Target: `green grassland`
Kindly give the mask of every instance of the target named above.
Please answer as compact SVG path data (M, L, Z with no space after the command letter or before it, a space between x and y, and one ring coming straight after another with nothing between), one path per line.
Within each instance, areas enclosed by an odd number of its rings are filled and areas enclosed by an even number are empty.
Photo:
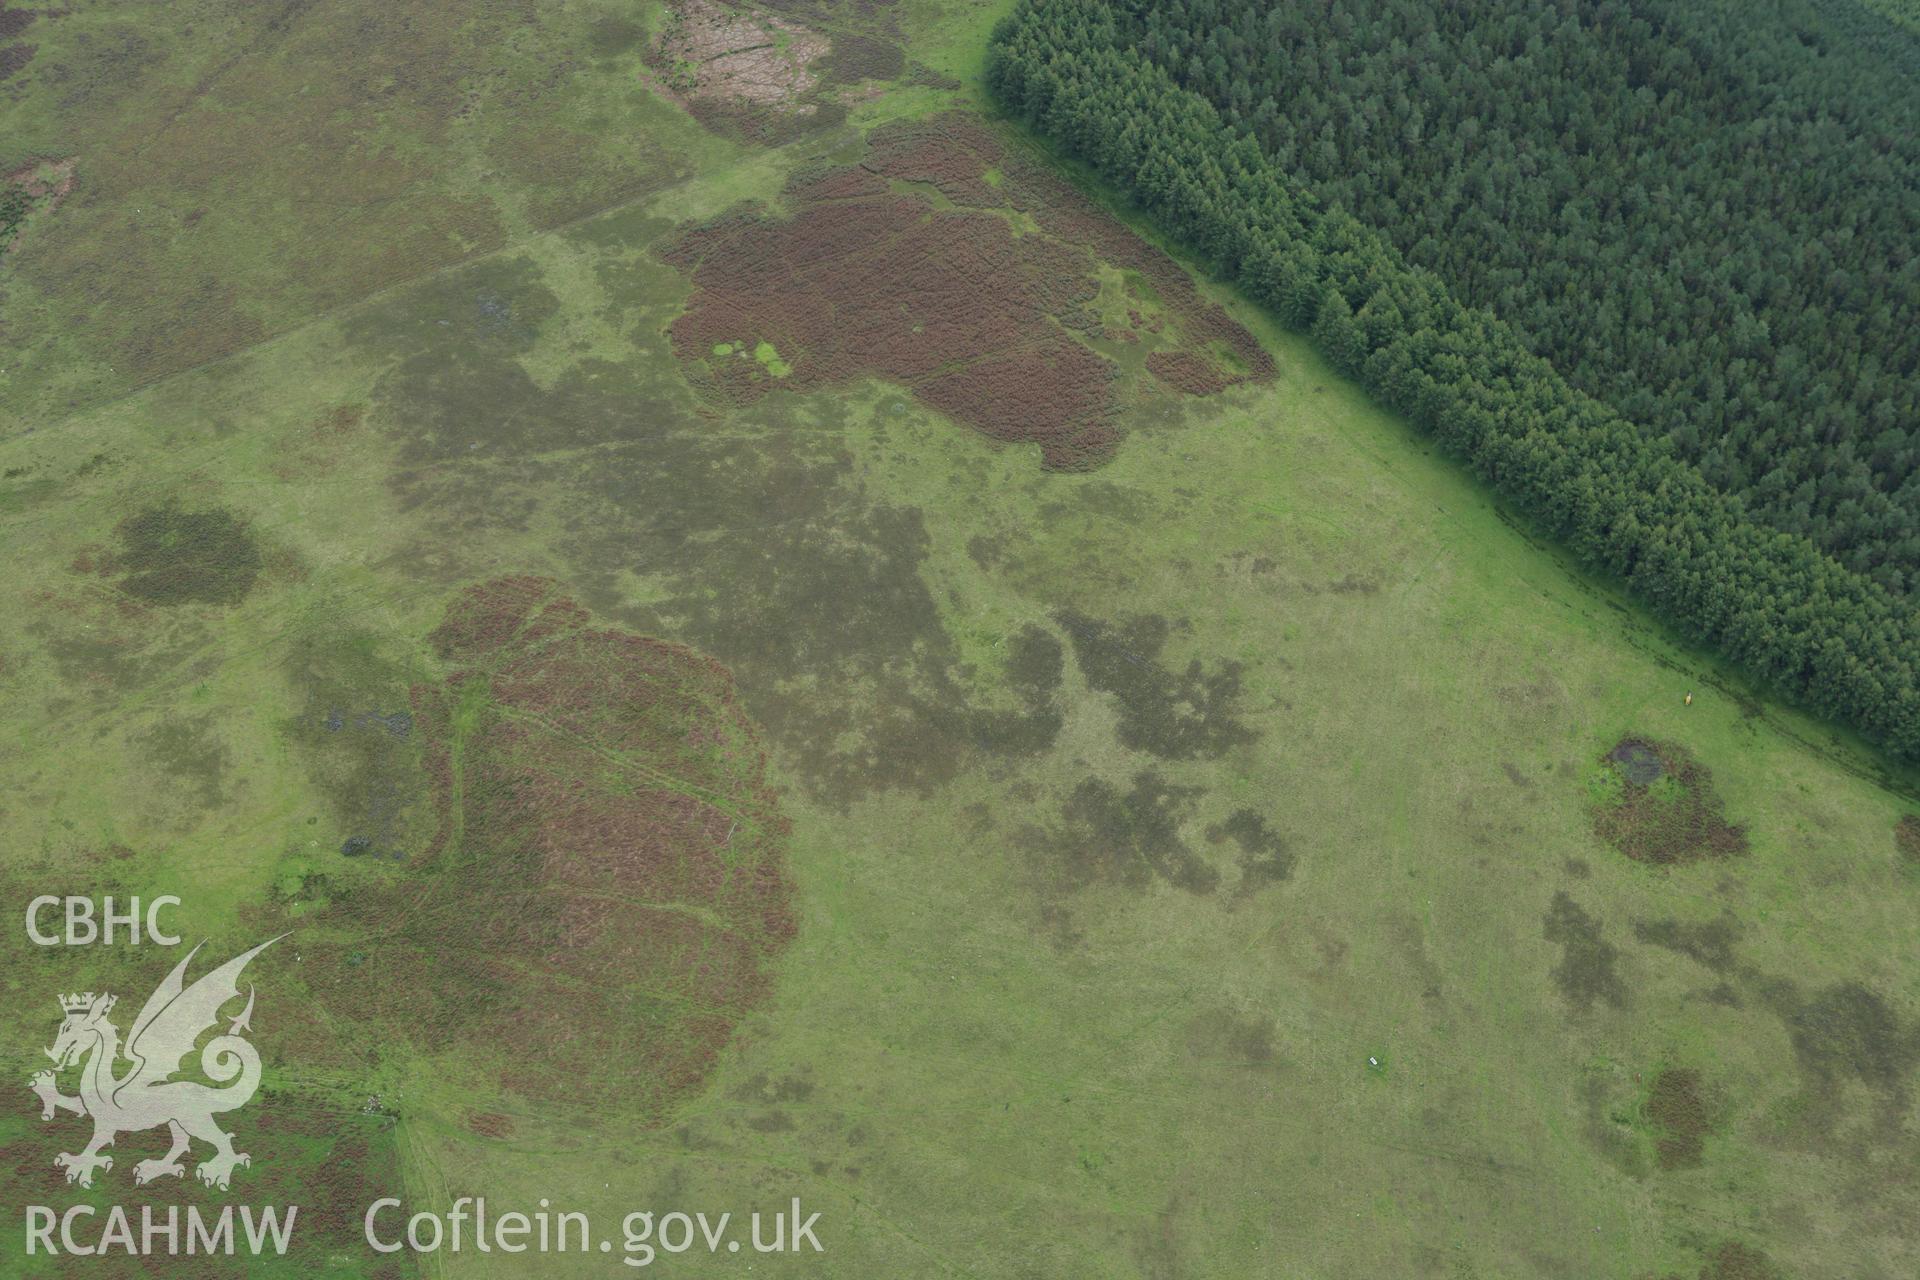
M791 8L829 34L881 32L919 64L832 124L772 147L718 136L638 86L654 5L482 6L456 23L435 11L324 3L282 21L256 6L83 7L30 28L39 51L0 112L8 164L74 155L80 184L0 262L8 350L0 393L0 881L11 913L33 892L179 893L187 927L230 955L274 919L297 933L258 963L268 1095L231 1122L262 1159L236 1177L246 1200L336 1205L342 1226L298 1274L408 1274L352 1245L359 1206L380 1195L584 1209L611 1226L628 1210L820 1210L824 1256L752 1258L753 1274L867 1276L1693 1277L1750 1248L1787 1276L1899 1277L1920 1271L1920 973L1909 956L1920 878L1893 836L1917 789L1826 728L1756 699L1506 518L1460 470L1232 293L1205 285L1275 356L1274 380L1180 399L1128 371L1117 455L1084 475L1043 472L1033 447L995 445L880 383L719 406L691 388L665 336L690 288L657 254L691 224L779 194L790 172L855 159L872 124L976 105L980 50L1000 4ZM447 673L429 638L467 585L515 573L554 578L602 624L686 644L730 668L785 813L796 933L708 1079L662 1118L625 1099L501 1087L495 1058L543 1059L542 1042L478 1048L341 1017L300 965L354 940L298 932L303 915L391 886L434 822L413 740L316 728L331 707L389 716ZM1667 869L1628 860L1593 834L1609 749L1626 736L1678 744L1708 771L1746 853ZM131 1003L174 959L154 951L41 950L0 932L0 1068L24 1082L53 1031L55 991L113 986ZM24 1087L0 1130L6 1203L66 1203L51 1157L77 1122L42 1128ZM1665 1161L1653 1084L1666 1069L1697 1071L1707 1126L1695 1160ZM432 1276L615 1275L618 1259L457 1254L426 1260ZM1039 699L1058 721L1037 747L970 728ZM741 1273L744 1259L691 1253L659 1262L671 1274ZM389 857L341 853L375 818ZM0 1273L69 1274L6 1252ZM90 1197L130 1198L122 1165ZM123 1138L126 1166L159 1138Z

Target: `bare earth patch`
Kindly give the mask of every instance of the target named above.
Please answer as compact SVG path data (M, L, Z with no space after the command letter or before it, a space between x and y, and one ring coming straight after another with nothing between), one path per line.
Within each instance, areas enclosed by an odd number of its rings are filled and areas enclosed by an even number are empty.
M826 37L792 20L754 11L737 9L715 0L673 0L666 23L645 59L654 73L653 89L689 110L711 126L747 126L758 116L812 117L818 113L818 104L805 100L820 80L819 62L832 48Z

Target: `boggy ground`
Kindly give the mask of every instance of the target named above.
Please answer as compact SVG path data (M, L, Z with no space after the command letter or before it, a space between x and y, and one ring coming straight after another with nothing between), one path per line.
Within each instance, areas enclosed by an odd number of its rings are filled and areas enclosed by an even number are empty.
M446 62L420 78L401 65L383 126L437 161L416 191L359 150L365 123L300 106L287 81L387 20L322 3L275 27L237 10L186 44L128 11L35 20L8 138L77 162L73 193L4 260L9 324L38 361L3 392L22 433L0 443L0 520L16 572L0 579L0 859L7 903L32 890L183 894L185 927L234 951L292 923L261 975L254 1027L278 1076L236 1127L260 1160L248 1198L347 1177L338 1196L560 1198L612 1223L632 1208L815 1209L837 1275L1906 1276L1920 1271L1919 986L1907 952L1920 884L1892 842L1914 788L1763 699L1717 693L1715 671L1508 526L1454 467L1251 311L1184 273L1176 290L1119 221L1070 234L1007 192L1039 157L952 91L911 75L780 150L731 142L643 87L657 10L541 9L491 63L505 11L393 33L378 57ZM1066 337L1112 366L1114 447L1092 471L1060 471L870 372L796 386L813 334L733 333L682 353L673 334L704 286L662 255L717 226L764 246L821 205L807 184L853 168L932 219L975 216L1070 249L1097 322ZM1604 756L1630 736L1710 768L1720 822L1745 829L1745 854L1660 864L1624 857L1593 829ZM66 987L152 988L167 958L158 949L39 949L0 933L0 1066L24 1079ZM790 937L713 883L717 814L641 780L657 758L781 820ZM862 33L966 80L994 11L807 3L780 12L837 40ZM378 254L378 227L452 191L480 192L504 228L446 255ZM657 721L600 717L661 683L690 693L666 723L752 724L766 764L701 755ZM67 1203L26 1093L4 1131L9 1203ZM482 652L442 627L512 598L557 607L551 648L514 636ZM61 274L156 208L201 232L130 237L125 277L89 291ZM1223 305L1274 363L1264 382L1193 330L1182 297ZM643 874L673 896L621 895L633 930L614 933L580 882ZM39 75L110 47L149 51L72 86L67 114ZM199 280L227 281L271 341L252 346ZM272 1145L281 1129L364 1137L365 1158L309 1138L310 1163ZM325 146L208 128L263 113ZM997 161L954 146L953 110L995 140ZM339 217L340 252L288 253ZM343 212L361 182L409 198ZM636 817L684 856L648 862ZM1152 355L1204 358L1218 388ZM554 1261L553 1274L604 1274L599 1256ZM898 175L861 167L905 139ZM489 1274L472 1253L442 1258L450 1275ZM690 1057L654 1054L678 1019ZM340 183L288 205L294 179ZM738 1267L687 1254L688 1275Z
M394 789L427 791L437 822L394 875L309 874L262 926L305 926L306 977L322 1016L354 1039L465 1058L521 1104L588 1106L637 1121L656 1120L704 1083L742 1015L768 996L772 966L793 934L785 851L789 825L763 780L764 756L724 667L685 648L599 625L548 580L522 576L491 580L461 592L429 639L446 678L412 687L410 726L424 741L417 772Z
M1272 359L1216 304L1203 300L1169 258L1102 214L1084 195L1007 150L992 134L964 116L944 115L928 121L890 124L874 131L858 164L803 170L786 185L787 217L733 216L683 236L663 256L693 277L694 296L670 330L675 349L703 385L733 404L749 402L777 386L800 392L876 377L907 386L921 402L998 440L1039 443L1044 466L1085 470L1106 461L1118 443L1119 365L1096 349L1092 339L1147 345L1145 367L1166 384L1200 396L1273 371ZM1133 272L1138 282L1103 300L1096 269L1103 262ZM1104 323L1101 302L1126 316Z
M1748 850L1747 834L1741 826L1727 822L1710 770L1692 758L1683 746L1628 737L1609 750L1593 782L1595 834L1634 860L1660 865L1739 856Z

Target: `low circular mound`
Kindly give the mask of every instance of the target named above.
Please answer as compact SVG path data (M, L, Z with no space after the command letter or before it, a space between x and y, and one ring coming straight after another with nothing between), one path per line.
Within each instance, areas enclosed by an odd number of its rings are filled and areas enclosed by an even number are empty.
M428 1053L451 1052L525 1100L587 1101L656 1117L703 1082L742 1014L769 994L772 964L794 932L784 860L788 826L764 780L765 757L723 666L685 647L593 624L587 612L544 579L519 577L474 586L457 599L430 640L448 669L444 683L414 688L414 720L423 737L439 823L431 845L390 882L335 895L306 931L307 973L329 1015L350 1017L378 1043L394 1035Z
M1674 865L1745 854L1748 844L1744 828L1725 822L1722 802L1713 786L1711 773L1678 745L1627 737L1603 756L1594 816L1595 832L1629 858L1659 865Z

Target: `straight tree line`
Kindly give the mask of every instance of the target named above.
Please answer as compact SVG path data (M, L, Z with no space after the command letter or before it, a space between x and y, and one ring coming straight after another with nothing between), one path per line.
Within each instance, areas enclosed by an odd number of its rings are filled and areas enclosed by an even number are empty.
M1758 522L1739 499L1713 486L1663 435L1638 428L1612 407L1575 387L1491 311L1462 302L1435 272L1409 263L1392 244L1346 211L1326 204L1209 102L1144 54L1136 34L1104 0L1026 0L994 32L988 66L989 88L1006 108L1127 193L1168 230L1315 342L1331 361L1425 431L1592 567L1617 577L1679 632L1719 650L1757 680L1816 712L1846 723L1902 760L1920 760L1920 619L1908 598L1837 562L1809 537Z

